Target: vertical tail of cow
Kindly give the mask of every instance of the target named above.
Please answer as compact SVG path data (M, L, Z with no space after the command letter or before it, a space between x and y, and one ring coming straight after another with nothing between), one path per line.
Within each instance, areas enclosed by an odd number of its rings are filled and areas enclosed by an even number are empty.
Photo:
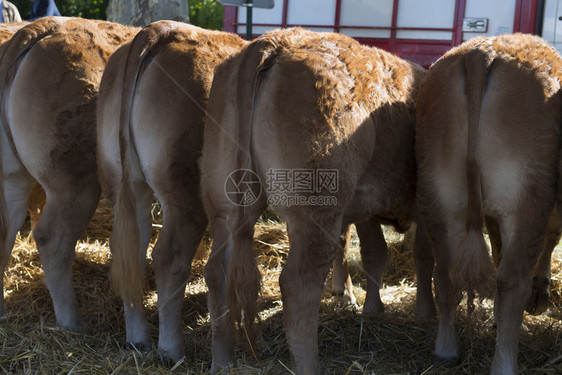
M0 118L4 132L10 146L15 151L12 137L6 117L5 98L5 90L10 84L15 76L18 65L21 60L34 45L47 36L59 29L64 22L64 18L50 17L34 22L21 29L5 44L1 58L0 69ZM0 179L0 266L4 267L8 260L9 249L7 249L10 222L5 195L5 189L2 177ZM2 163L0 159L0 176L3 176ZM16 152L16 158L23 168L25 169ZM0 143L0 158L2 154L1 143Z
M478 141L480 134L482 103L488 74L494 58L479 50L472 52L465 57L467 105L468 117L468 145L466 163L466 170L468 194L467 199L466 236L456 254L451 272L451 278L460 290L467 290L472 297L475 290L482 297L492 297L494 290L494 268L482 233L483 221L481 187L478 159Z
M234 228L234 246L228 276L228 297L231 320L240 326L244 323L245 331L252 342L254 335L254 325L258 314L257 301L261 288L261 275L257 267L253 246L253 222L247 222L245 215L246 205L238 205ZM271 53L274 48L269 40L258 40L247 47L242 53L237 79L236 98L238 106L237 133L238 148L237 155L237 165L239 169L254 170L254 166L252 158L252 145L253 111L256 97L263 72L268 69L274 57Z
M119 142L122 176L118 188L114 210L115 221L111 239L112 257L111 277L114 286L120 293L125 303L134 303L141 304L144 286L144 275L140 256L142 252L141 245L140 231L137 220L136 199L134 192L131 169L133 164L140 164L134 147L131 143L130 130L130 120L133 101L138 81L144 69L157 52L158 47L163 39L167 34L168 28L151 25L139 32L130 45L124 70L119 123Z

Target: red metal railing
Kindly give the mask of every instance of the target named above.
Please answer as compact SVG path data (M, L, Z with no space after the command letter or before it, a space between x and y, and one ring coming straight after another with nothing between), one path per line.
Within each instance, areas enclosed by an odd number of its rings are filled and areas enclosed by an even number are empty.
M283 0L281 24L265 23L253 23L254 26L271 28L300 26L307 28L321 28L330 31L339 32L343 29L389 30L390 38L376 38L354 37L362 43L379 47L416 62L424 66L428 66L450 48L462 43L463 34L462 28L467 0L455 0L453 23L452 28L426 27L397 27L399 0L393 0L392 19L390 26L376 26L368 25L362 26L341 24L341 18L342 0L336 0L335 12L333 25L304 24L294 24L288 23L288 12L289 0ZM533 33L535 29L538 5L539 0L516 0L513 32ZM452 33L452 38L443 40L413 39L407 39L397 38L397 31L443 31ZM223 30L232 32L236 32L238 27L246 24L237 22L237 7L230 7L225 7Z

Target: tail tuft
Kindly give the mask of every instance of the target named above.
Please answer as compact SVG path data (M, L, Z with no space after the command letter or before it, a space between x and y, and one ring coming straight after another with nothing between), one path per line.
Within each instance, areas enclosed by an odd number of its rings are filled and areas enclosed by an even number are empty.
M467 290L470 296L477 292L481 298L492 298L495 291L495 282L494 280L495 270L486 245L482 232L473 228L467 234L453 262L450 272L450 276L452 281L458 290Z
M120 184L116 202L114 206L114 227L112 233L110 246L112 250L112 263L110 275L113 286L120 294L125 303L132 304L141 305L144 289L144 275L142 271L140 254L144 254L140 248L140 233L136 218L136 205L132 190L130 186L129 177L124 177Z
M233 254L229 269L228 280L228 299L230 310L230 318L233 323L238 326L240 334L244 331L249 344L253 347L256 334L255 324L258 319L258 306L257 302L261 289L261 274L257 266L253 248L253 228L249 225L243 224L235 236Z

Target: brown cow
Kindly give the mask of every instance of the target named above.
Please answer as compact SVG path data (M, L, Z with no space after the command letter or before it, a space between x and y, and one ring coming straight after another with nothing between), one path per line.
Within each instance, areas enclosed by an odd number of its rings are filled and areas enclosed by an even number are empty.
M147 320L144 315L142 301L146 252L151 233L151 207L154 193L162 206L164 218L163 226L153 252L155 273L158 293L159 325L158 347L164 351L166 359L178 360L184 356L183 330L181 320L181 307L192 260L207 224L207 219L200 199L198 160L202 150L204 112L216 66L243 46L244 42L233 34L204 30L194 26L172 21L159 21L146 26L134 40L117 51L108 64L102 80L98 108L98 163L103 187L114 207L115 221L111 242L113 256L112 277L123 298L127 331L127 342L138 349L147 350L152 346Z
M76 331L83 331L87 328L80 316L72 285L72 262L75 244L94 212L99 199L100 189L97 179L95 159L95 106L98 86L104 66L112 52L133 35L133 29L107 22L57 17L39 19L20 30L1 48L0 91L2 130L2 177L0 181L0 242L4 246L0 251L0 266L3 272L13 246L16 234L25 217L28 195L37 181L46 191L47 203L34 231L34 237L44 266L45 280L53 301L57 322L60 326ZM4 314L4 302L1 298L0 312Z
M434 244L437 263L435 281L440 318L435 350L437 358L453 364L458 360L459 350L454 328L455 311L463 290L467 290L470 298L477 291L481 297L491 297L495 290L494 311L497 327L497 340L491 370L493 374L517 374L518 337L524 308L532 293L531 274L544 244L548 223L556 202L560 160L560 134L562 61L556 50L538 37L518 34L471 40L452 50L432 66L420 90L417 113L416 150L418 161L418 190L420 207L431 239ZM484 215L496 222L501 239L501 257L496 273L481 233ZM549 237L558 236L556 228L549 231Z
M341 34L316 33L299 29L286 29L267 33L217 69L209 103L201 162L203 199L214 239L212 251L204 273L209 289L208 299L213 331L213 372L234 363L234 341L232 320L241 321L243 316L246 327L250 333L256 316L260 279L252 249L253 225L268 201L286 219L291 246L290 254L280 278L286 331L294 371L298 374L316 374L320 372L317 341L318 313L323 283L334 256L343 225L366 220L373 216L387 220L404 230L411 220L415 195L414 120L416 88L424 69L378 49L363 46ZM281 195L286 171L302 171L315 181L313 189L294 195ZM289 204L283 197L296 200L299 204Z

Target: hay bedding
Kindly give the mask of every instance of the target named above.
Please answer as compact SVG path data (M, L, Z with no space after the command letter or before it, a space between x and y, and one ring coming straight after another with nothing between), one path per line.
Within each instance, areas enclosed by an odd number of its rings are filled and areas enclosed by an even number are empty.
M102 201L93 222L77 247L77 256L74 266L75 285L83 315L91 330L89 335L74 334L56 327L51 301L43 281L43 273L38 255L25 227L20 233L5 278L7 316L0 324L0 372L9 374L208 374L210 366L210 326L206 306L206 290L203 277L204 252L194 261L192 277L186 292L183 314L187 356L170 369L161 365L158 350L143 354L123 348L125 333L120 300L110 288L108 277L110 255L108 245L112 219L107 202ZM319 335L322 366L326 374L439 374L453 371L433 366L432 347L437 327L436 321L418 322L413 317L415 294L412 258L400 245L403 237L387 230L391 253L382 296L387 312L381 317L364 317L352 308L337 308L330 302L330 292L326 291L320 314ZM262 331L253 357L250 351L237 351L240 365L237 369L224 371L225 374L290 374L290 360L282 326L282 311L277 280L282 265L288 254L288 242L283 224L267 218L257 223L256 242L258 258L263 277L263 292L261 304ZM538 317L525 316L521 334L519 361L522 374L562 374L562 273L562 250L558 249L554 254L552 293L552 303L548 313ZM493 353L495 332L490 301L484 301L469 318L463 306L459 319L458 330L463 352L463 362L453 373L468 374L487 373ZM359 303L364 300L364 278L361 271L357 237L354 235L349 265ZM158 321L154 280L149 262L146 305L154 339L156 338Z

